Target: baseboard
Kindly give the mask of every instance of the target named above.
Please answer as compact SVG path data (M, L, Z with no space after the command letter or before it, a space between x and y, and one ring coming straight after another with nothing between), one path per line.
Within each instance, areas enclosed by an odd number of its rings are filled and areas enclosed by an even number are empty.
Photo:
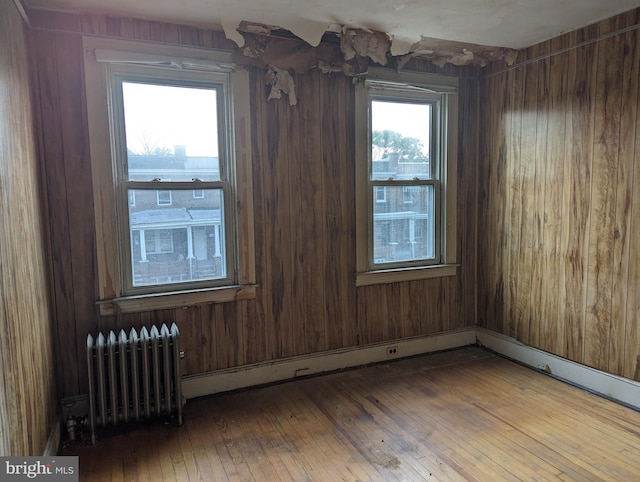
M607 373L560 357L526 345L512 338L478 327L470 327L464 329L421 337L400 340L361 347L354 347L318 353L212 372L183 378L182 388L183 396L187 399L293 379L298 377L328 372L396 359L477 344L530 367L544 371L557 378L636 409L640 411L640 382ZM395 349L395 353L390 354L388 349Z
M61 433L61 428L60 423L54 422L48 438L46 445L42 454L43 457L51 457L57 455L60 441Z
M640 383L633 380L607 373L557 356L523 344L512 338L481 328L476 328L476 335L478 344L504 356L526 365L546 372L559 379L583 388L599 395L616 401L640 411Z
M183 378L182 389L183 396L187 399L244 388L293 379L298 377L327 372L428 353L476 344L476 328L470 328L421 337L411 338L361 347L355 347L318 353L270 362L217 371Z

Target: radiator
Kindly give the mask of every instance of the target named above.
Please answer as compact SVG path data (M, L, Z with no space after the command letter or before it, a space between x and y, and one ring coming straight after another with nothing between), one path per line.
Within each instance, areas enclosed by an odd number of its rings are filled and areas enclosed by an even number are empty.
M87 353L89 388L89 426L91 433L91 443L95 444L96 426L105 427L142 419L147 419L159 415L176 415L178 424L182 426L182 409L183 405L181 389L179 331L175 322L170 329L164 323L159 330L154 324L149 331L144 326L139 334L133 328L128 335L123 329L117 336L112 330L108 335L99 333L95 339L90 333L87 338Z

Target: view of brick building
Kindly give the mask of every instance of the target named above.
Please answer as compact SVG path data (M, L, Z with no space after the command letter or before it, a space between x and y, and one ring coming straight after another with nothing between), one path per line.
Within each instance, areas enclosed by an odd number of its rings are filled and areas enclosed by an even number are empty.
M374 263L395 262L416 259L428 259L434 257L434 228L434 203L435 195L433 186L427 185L381 186L377 184L374 188L373 211L374 224L373 253ZM372 180L382 181L390 179L411 181L418 175L429 171L429 158L425 159L420 162L401 162L398 153L391 153L386 157L372 162Z
M223 212L223 198L221 189L128 189L131 250L131 260L134 286L220 278L226 276ZM152 180L177 182L197 180L219 180L219 163L216 157L188 157L184 147L176 146L173 153L163 153L152 155L139 155L129 152L128 157L129 176L132 181L148 181Z

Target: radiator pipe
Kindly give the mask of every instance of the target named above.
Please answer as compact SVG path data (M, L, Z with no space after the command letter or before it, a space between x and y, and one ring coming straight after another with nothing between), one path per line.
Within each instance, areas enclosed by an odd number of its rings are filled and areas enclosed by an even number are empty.
M66 428L68 435L68 439L71 441L75 441L76 422L75 418L71 415L69 415L66 420Z

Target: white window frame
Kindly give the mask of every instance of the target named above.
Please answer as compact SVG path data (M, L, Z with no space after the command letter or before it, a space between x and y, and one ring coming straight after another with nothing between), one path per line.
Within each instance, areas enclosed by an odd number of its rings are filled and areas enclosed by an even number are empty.
M85 57L85 76L93 185L96 238L101 241L97 246L99 293L98 304L102 315L186 306L198 303L225 302L255 297L255 261L250 139L251 125L249 106L249 79L246 70L233 66L231 52L207 50L93 37L83 37ZM172 79L189 83L195 79L204 82L216 82L226 77L226 106L228 128L222 143L226 148L227 162L225 166L229 192L224 201L227 236L225 240L232 255L227 266L227 278L222 284L215 281L158 285L152 290L135 290L126 280L131 277L131 268L127 261L130 256L129 226L123 227L128 196L119 186L121 169L113 140L114 118L110 111L111 87L114 73L130 69L158 73L158 80ZM164 189L174 189L169 185Z
M357 260L356 286L361 286L457 275L458 266L456 258L457 235L456 231L457 217L457 137L458 109L457 78L416 72L398 72L385 69L371 68L366 77L356 85L356 202L357 222L356 226ZM427 99L438 104L437 123L431 128L436 132L438 149L432 150L430 163L433 167L433 183L436 187L436 259L428 261L392 262L381 264L374 263L373 254L373 218L375 190L381 183L371 181L371 99L382 97L386 99L405 98ZM411 181L395 181L399 185L410 185Z
M193 199L203 199L205 198L204 191L203 189L193 189L192 195Z
M160 190L160 189L156 191L156 195L157 205L160 206L171 206L173 201L172 195L172 191L170 190ZM166 203L164 199L161 200L161 193L168 193L168 203L167 201Z

